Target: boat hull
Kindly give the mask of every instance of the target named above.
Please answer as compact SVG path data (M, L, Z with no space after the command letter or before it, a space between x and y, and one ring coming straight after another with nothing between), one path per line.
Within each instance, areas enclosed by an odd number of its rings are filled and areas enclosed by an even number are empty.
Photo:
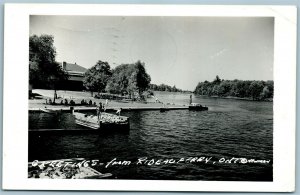
M76 124L82 126L92 129L103 131L128 131L130 127L129 124L129 119L128 117L120 116L115 115L106 113L102 113L99 121L97 116L92 115L88 115L81 113L74 113L75 119Z
M207 111L208 109L208 107L204 106L189 106L189 110L200 111Z

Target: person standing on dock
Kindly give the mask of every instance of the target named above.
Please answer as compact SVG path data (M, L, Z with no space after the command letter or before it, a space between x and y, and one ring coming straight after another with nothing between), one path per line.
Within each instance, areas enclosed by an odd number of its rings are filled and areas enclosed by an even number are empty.
M116 115L117 113L120 117L121 109L120 107L116 112Z
M102 104L100 101L99 106L97 109L97 114L98 120L99 122L101 118L101 114Z
M192 104L192 95L190 95L190 104Z
M104 105L103 103L103 110L105 113L107 106L108 108L108 100L107 98Z
M155 96L154 95L155 99L155 102L158 103L163 103Z

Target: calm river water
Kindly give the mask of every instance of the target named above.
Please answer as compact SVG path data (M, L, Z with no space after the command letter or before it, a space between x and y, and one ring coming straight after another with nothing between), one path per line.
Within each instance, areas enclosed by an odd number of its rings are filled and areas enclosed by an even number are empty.
M73 158L83 158L97 160L103 163L93 167L103 173L112 173L116 179L148 179L181 180L240 181L273 181L273 103L213 98L209 98L194 96L193 100L209 107L208 111L201 112L184 110L177 110L164 112L154 111L140 111L122 112L122 115L130 117L130 133L115 133L99 135L95 134L75 134L71 133L57 134L45 134L41 133L29 134L29 161L38 160L51 160ZM76 129L82 128L74 124L74 119L72 115L66 113L59 116L55 116L45 113L30 114L29 121L29 129L59 128ZM172 93L160 93L156 95L160 100L180 104L189 104L189 94ZM129 165L117 165L112 163L106 166L113 159L117 161L128 161ZM246 162L239 158L262 160L257 163ZM205 157L207 161L200 161L201 157ZM139 161L147 158L148 161Z

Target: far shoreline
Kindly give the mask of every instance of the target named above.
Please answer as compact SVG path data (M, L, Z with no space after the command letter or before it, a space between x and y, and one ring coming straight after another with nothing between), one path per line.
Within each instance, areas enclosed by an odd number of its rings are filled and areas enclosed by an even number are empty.
M201 95L193 93L196 96L205 97L212 98L227 99L240 100L249 101L264 102L273 102L273 98L270 98L262 100L257 100L250 98L245 98L230 96L224 96L226 97L219 96L215 96Z

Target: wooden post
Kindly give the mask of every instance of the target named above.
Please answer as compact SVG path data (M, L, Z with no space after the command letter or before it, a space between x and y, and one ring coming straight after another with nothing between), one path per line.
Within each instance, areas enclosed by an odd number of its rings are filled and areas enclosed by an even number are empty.
M71 105L70 109L72 116L74 113L74 107L72 106Z

